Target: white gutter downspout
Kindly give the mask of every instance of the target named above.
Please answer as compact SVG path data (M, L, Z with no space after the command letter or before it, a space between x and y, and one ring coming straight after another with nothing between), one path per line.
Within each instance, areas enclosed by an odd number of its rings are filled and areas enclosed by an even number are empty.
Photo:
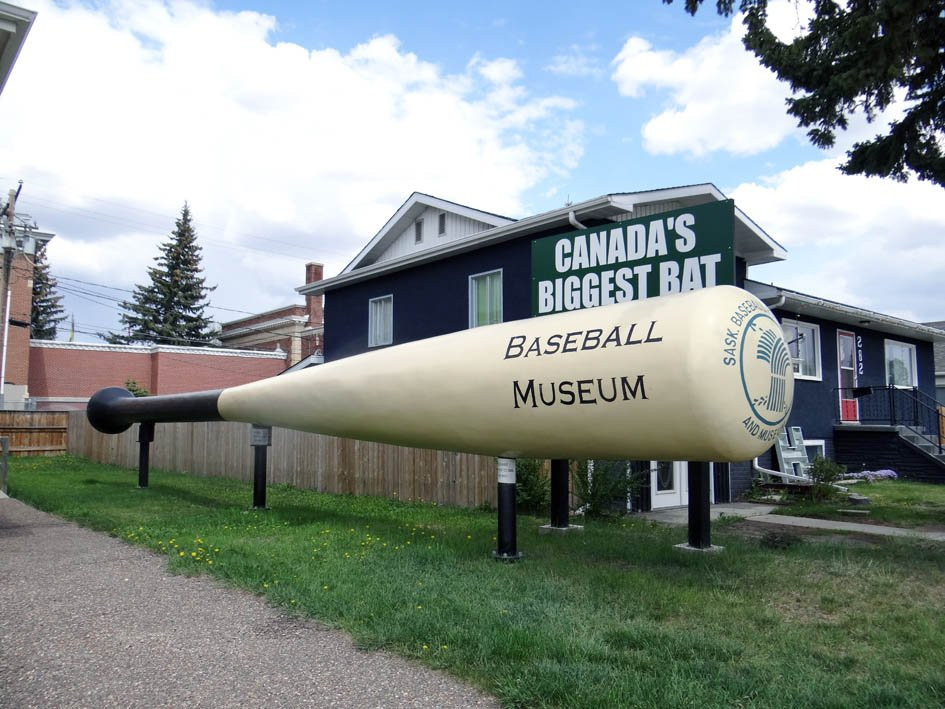
M586 230L587 227L578 221L573 210L568 212L568 219L570 224L576 229L582 230Z

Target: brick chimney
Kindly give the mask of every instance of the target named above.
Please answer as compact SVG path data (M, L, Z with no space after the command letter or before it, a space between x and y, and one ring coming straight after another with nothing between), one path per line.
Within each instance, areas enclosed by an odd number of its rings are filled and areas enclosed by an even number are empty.
M323 295L306 295L305 297L307 314L309 319L308 323L309 327L323 324L324 320L323 311ZM323 280L323 264L314 262L306 263L305 280L305 285Z

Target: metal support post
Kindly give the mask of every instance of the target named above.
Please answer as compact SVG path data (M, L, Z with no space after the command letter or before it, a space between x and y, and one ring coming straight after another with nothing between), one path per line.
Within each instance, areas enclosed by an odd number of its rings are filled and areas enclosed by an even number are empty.
M568 461L564 459L552 459L551 464L551 489L550 493L551 515L551 526L557 528L567 528L569 524L568 486L569 478Z
M583 527L579 525L571 525L569 518L569 461L565 459L551 459L550 504L551 509L550 524L539 527L539 534L577 532L583 531Z
M251 432L251 445L254 451L253 509L266 509L266 481L268 448L271 444L271 427L265 426L260 426L253 424Z
M152 420L139 423L138 439L139 445L138 478L138 488L143 489L148 488L149 480L149 471L150 445L154 439L155 424Z
M493 553L493 557L498 560L509 561L515 561L521 558L521 553L517 549L516 506L516 476L515 459L498 458L498 517L497 548Z
M692 551L720 551L721 547L711 545L710 533L710 463L689 461L688 466L688 543L677 545L677 548Z

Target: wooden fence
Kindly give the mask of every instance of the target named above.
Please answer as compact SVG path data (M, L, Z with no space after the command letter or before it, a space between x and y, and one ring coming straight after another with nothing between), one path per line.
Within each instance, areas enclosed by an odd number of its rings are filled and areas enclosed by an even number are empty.
M274 428L269 457L267 481L271 484L286 483L297 487L325 492L380 496L395 499L432 501L441 504L471 507L496 504L497 468L495 458L483 456L401 447ZM157 424L151 450L152 469L234 478L249 482L253 475L253 454L250 444L250 425L225 422ZM93 460L135 469L138 462L137 425L117 436L98 433L87 422L84 411L68 412L69 453Z
M64 454L67 450L67 438L68 412L4 411L0 411L0 437L8 437L11 456L51 456Z

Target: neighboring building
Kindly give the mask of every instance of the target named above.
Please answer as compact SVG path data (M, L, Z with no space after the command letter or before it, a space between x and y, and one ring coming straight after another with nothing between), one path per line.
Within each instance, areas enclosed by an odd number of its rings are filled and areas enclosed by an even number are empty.
M90 396L102 388L110 386L125 387L131 382L153 395L217 389L239 385L279 374L286 366L285 352L254 352L225 349L158 345L117 345L34 340L29 343L29 383L30 401L37 410L84 409Z
M226 347L243 350L284 352L289 366L322 362L324 336L323 299L322 295L305 295L305 305L292 305L249 316L224 323L219 338ZM306 287L323 279L323 264L309 262L306 266Z
M3 316L0 320L5 325L0 328L0 351L4 352L0 366L0 409L16 409L25 407L27 398L29 329L32 293L32 263L30 258L40 244L51 239L53 235L37 232L30 218L15 214L16 191L11 190L9 198L0 202L3 206L0 222L0 306ZM37 13L0 1L0 93L5 86L14 64L35 19Z
M936 386L936 392L938 403L945 407L945 342L937 342L934 347L935 370ZM945 321L938 321L934 322L924 323L928 326L936 328L945 331Z
M801 426L813 452L823 452L856 467L882 460L881 451L905 445L917 476L945 478L945 465L899 434L898 424L905 423L903 396L923 402L934 394L932 342L944 340L941 332L929 327L746 279L750 267L786 259L785 250L711 184L704 184L631 193L611 194L516 221L415 192L339 275L298 289L305 295L325 295L326 361L473 327L621 300L650 297L727 282L754 292L780 317L796 361L795 406L787 425ZM686 504L686 462L652 461L642 465L651 472L649 489L639 503L643 508ZM716 500L734 499L751 485L753 462L714 465L713 494ZM622 222L628 240L616 251L605 255L604 236ZM599 254L578 259L578 244L595 244ZM696 237L690 227L694 219L709 226ZM757 464L775 468L769 452ZM848 432L870 433L869 441ZM592 258L612 265L597 268ZM630 232L643 236L631 244Z
M35 19L37 12L18 7L4 2L0 2L0 92L2 92L10 73Z

